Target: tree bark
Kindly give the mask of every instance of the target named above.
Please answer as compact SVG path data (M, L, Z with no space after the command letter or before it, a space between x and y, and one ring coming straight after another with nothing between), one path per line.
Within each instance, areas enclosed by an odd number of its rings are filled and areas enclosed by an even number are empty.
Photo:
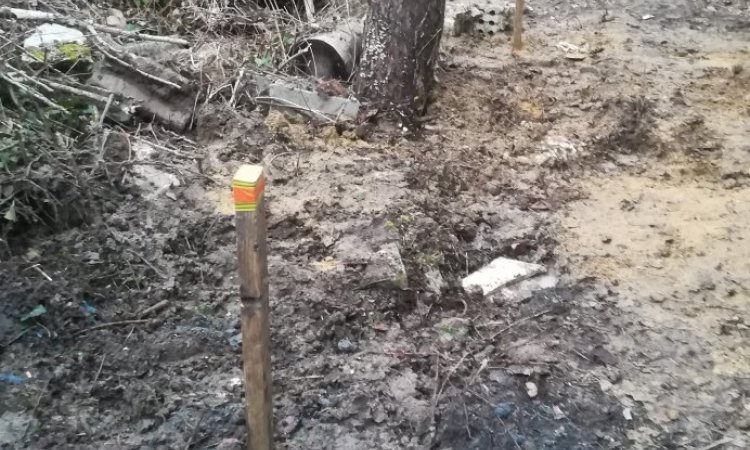
M359 70L355 85L357 92L381 111L397 113L404 122L411 123L416 116L424 111L434 82L434 71L437 61L440 41L443 29L445 9L445 0L372 0L366 22L363 43L363 52Z

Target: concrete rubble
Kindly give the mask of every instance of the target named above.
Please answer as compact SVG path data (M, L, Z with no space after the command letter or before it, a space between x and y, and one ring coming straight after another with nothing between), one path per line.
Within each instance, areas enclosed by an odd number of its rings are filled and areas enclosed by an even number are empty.
M499 257L487 265L465 277L462 281L463 288L467 291L479 291L485 296L491 295L509 284L523 280L545 272L546 268L542 265L534 264L502 257Z
M264 104L278 109L295 111L304 114L312 119L325 122L355 120L359 114L360 104L358 100L352 97L347 98L316 91L312 85L298 80L294 81L281 80L271 81L267 78L254 73L250 78L256 94L255 101L260 104Z

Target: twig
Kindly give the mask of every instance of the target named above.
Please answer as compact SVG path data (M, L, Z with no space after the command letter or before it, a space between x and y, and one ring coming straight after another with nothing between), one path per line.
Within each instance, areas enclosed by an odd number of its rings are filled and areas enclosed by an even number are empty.
M191 446L194 439L196 433L206 413L204 410L193 428L190 436L184 448L185 450L189 450Z
M112 98L113 93L108 97L86 90L49 80L45 80L49 87L55 90L64 92L93 100L101 104L105 105L109 102L111 108L111 103L109 99Z
M110 59L124 67L129 69L150 80L181 90L181 86L177 84L146 72L125 61L116 55L117 50L113 48L99 36L93 26L87 26L88 30L94 40L94 44L100 52Z
M38 271L44 278L51 282L54 280L40 268L40 264L35 264L25 269L24 270L34 269Z
M136 315L139 317L144 317L165 307L169 304L169 300L163 300L143 310Z
M99 367L92 382L92 388L96 383L102 371L104 362L105 362L106 356L106 352L103 356Z
M28 93L28 94L47 105L55 109L62 111L66 111L65 108L52 101L35 90L33 90L17 82L10 77L4 74L0 74L0 78L4 79L6 81L24 92Z
M88 332L105 328L113 327L132 324L140 324L152 322L153 319L136 319L134 320L127 320L100 324L78 331L73 334L75 336L82 334L84 334Z
M37 399L36 403L30 415L31 418L28 423L22 438L22 441L25 441L27 435L33 422L35 414L38 409L43 398L46 393L50 383L52 381L52 377L50 377L45 384L42 391L39 395Z
M731 443L734 444L734 440L731 438L726 437L722 439L714 442L706 446L699 449L700 450L711 450L722 445Z
M551 308L546 310L542 311L533 315L525 317L514 322L495 333L488 338L491 341L493 341L500 335L514 327L528 321L542 316L551 312Z
M245 69L243 66L240 70L235 83L232 90L232 95L230 99L229 104L230 108L234 106L236 96L238 88L242 80L243 80Z
M150 268L160 277L163 279L168 279L167 275L164 274L147 260L144 256L132 250L128 249L127 251L134 255L138 257Z
M15 336L6 342L2 344L2 347L7 347L9 346L18 340L35 327L31 326L26 328L19 333Z
M469 422L468 410L467 409L466 403L464 400L463 405L464 412L465 418L465 426L467 434L469 440L473 439L472 436L470 429Z
M114 99L114 94L110 94L108 98L104 108L97 124L97 128L101 128L108 112Z

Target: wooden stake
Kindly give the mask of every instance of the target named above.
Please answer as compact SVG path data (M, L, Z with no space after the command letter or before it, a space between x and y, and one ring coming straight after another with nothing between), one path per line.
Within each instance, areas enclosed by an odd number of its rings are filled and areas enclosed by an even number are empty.
M271 394L270 350L266 226L263 197L265 180L262 166L244 165L237 172L232 183L236 215L240 284L242 336L242 353L245 379L246 411L248 433L247 446L248 450L269 450L273 448L272 400Z
M523 46L522 37L522 31L523 25L522 21L523 13L525 6L525 0L516 0L516 4L515 8L513 24L513 51L516 52L521 50Z

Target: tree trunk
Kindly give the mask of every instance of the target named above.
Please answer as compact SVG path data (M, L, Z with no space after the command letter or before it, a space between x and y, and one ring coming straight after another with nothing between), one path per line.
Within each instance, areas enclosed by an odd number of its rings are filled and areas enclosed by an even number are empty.
M356 90L361 96L371 101L374 106L382 111L398 114L403 121L410 124L416 116L424 111L431 90L434 84L434 68L437 62L439 46L444 22L445 0L372 0L366 22L363 43L363 52L356 82Z

